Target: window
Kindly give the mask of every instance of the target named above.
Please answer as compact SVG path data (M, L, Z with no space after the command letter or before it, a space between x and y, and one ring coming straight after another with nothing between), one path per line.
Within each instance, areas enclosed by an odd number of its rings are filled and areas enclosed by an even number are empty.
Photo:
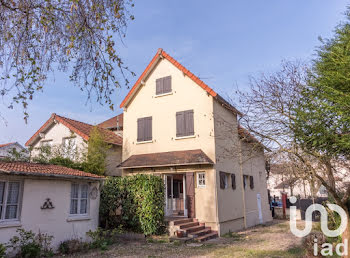
M152 139L152 117L145 117L143 118L139 118L137 121L137 140L138 142L147 141L151 141Z
M13 220L18 220L19 218L19 208L21 185L21 183L17 181L0 181L0 221Z
M235 174L231 174L231 185L233 190L237 189L236 188L236 179Z
M205 172L200 172L202 173L197 173L197 186L200 187L205 187L206 185L206 183Z
M44 147L52 147L52 140L44 140L46 141L41 141L41 146Z
M176 115L176 137L179 137L190 136L194 135L194 116L193 118L194 111L192 110L188 110L186 111L177 112Z
M169 93L172 91L171 80L171 76L167 76L167 77L160 78L156 80L156 95L159 95Z
M219 173L220 177L220 188L222 189L226 189L228 186L228 182L227 173L223 172L221 172Z
M63 146L63 156L66 158L70 158L74 159L75 157L76 152L77 148L76 142L76 138L63 138L62 144Z
M243 180L244 188L245 190L247 182L249 178L249 176L247 175L243 175Z
M88 213L88 192L89 188L87 184L72 184L71 189L71 197L70 214L73 215L87 215Z
M253 176L248 177L250 178L250 189L254 189L254 180Z

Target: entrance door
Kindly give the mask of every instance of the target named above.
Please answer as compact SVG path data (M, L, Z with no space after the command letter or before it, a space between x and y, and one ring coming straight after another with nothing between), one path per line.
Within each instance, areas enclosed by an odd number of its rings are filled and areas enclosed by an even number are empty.
M173 191L174 193L173 184L173 176L171 175L165 175L165 183L166 189L165 193L166 209L166 216L171 216L173 213Z
M187 213L189 218L195 218L195 197L194 178L194 173L192 172L188 172L190 173L186 173L186 203Z

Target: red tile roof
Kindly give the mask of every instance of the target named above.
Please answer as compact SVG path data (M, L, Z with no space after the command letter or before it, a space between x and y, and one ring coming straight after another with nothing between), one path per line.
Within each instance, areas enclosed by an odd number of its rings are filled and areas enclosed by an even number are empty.
M135 94L142 81L149 73L154 67L159 59L165 58L192 80L201 87L209 94L215 98L218 101L225 107L237 114L241 114L239 111L225 100L211 88L201 80L182 65L178 62L162 49L160 47L156 54L141 75L131 89L120 105L121 108L125 106L128 101L132 98L133 94Z
M121 163L118 167L125 168L157 167L172 166L195 165L211 165L215 163L211 160L202 150L198 149L196 150L176 151L156 153L145 154L133 155Z
M10 142L12 143L0 144L0 148L8 146L13 144L16 142Z
M94 179L102 179L105 177L69 168L56 165L47 164L43 164L23 162L0 162L0 173L13 174L27 175L40 176L54 176L67 177L71 178L74 177Z
M53 113L50 118L50 119L46 121L42 127L27 141L25 145L28 146L32 144L39 136L39 132L40 133L44 131L51 125L56 121L60 123L61 123L67 127L72 131L81 136L84 140L88 141L90 133L94 126L89 124L78 121L57 115L57 114ZM117 135L111 131L103 128L101 127L97 127L100 132L104 138L105 142L116 145L122 145L123 140L121 136Z
M109 119L97 125L99 126L106 129L115 129L119 128L119 130L123 130L123 113L120 114Z

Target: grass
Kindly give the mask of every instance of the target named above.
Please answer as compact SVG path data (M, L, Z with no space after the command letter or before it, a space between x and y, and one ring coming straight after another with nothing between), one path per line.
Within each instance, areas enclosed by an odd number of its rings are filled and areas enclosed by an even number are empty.
M102 253L98 250L87 253L75 255L71 257L118 257L122 256L137 257L229 257L235 257L250 258L255 257L262 258L266 257L272 258L276 257L295 258L304 257L304 251L301 245L300 239L296 239L290 231L286 230L289 226L288 222L280 222L282 223L265 226L259 226L240 233L230 232L226 234L221 238L216 239L206 242L201 245L191 245L178 241L170 242L168 236L157 236L147 237L144 241L122 242L114 245Z

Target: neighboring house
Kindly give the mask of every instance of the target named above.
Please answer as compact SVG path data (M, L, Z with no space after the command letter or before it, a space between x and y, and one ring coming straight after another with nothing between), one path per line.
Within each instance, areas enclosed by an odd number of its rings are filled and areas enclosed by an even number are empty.
M327 190L322 186L318 180L308 180L298 177L298 173L293 173L293 168L296 169L291 163L282 163L278 164L272 164L267 184L269 189L271 198L282 199L282 193L286 193L288 197L295 196L302 199L316 197L328 197Z
M171 57L164 51L160 49L120 105L124 109L123 120L123 161L120 166L123 170L123 175L131 175L137 173L148 173L161 176L164 180L166 188L166 215L195 218L222 234L272 220L268 202L266 180L264 148L249 133L238 125L238 116L240 112L231 105L206 84Z
M99 126L106 129L110 130L119 135L122 137L123 135L123 113L120 114L105 121L97 125Z
M30 147L31 151L31 158L37 157L40 153L40 147L45 146L58 147L62 150L63 148L63 156L66 156L74 160L79 160L87 149L89 137L90 133L94 126L89 124L78 121L61 116L54 113L34 135L26 142L26 146ZM109 143L111 147L108 151L106 161L106 175L116 176L121 175L121 171L116 166L121 162L122 152L122 137L119 135L111 131L98 126L100 132L105 142Z
M16 230L21 227L26 230L31 230L36 233L46 233L54 237L52 241L53 247L56 249L62 241L73 239L86 240L86 233L90 230L96 230L98 226L98 217L100 193L100 186L104 177L64 167L53 165L49 165L21 162L0 162L0 243L7 243L13 236L17 235Z
M12 143L0 144L0 158L12 157L13 156L12 154L14 151L19 154L23 157L29 157L28 150L18 143L16 142L10 142Z

